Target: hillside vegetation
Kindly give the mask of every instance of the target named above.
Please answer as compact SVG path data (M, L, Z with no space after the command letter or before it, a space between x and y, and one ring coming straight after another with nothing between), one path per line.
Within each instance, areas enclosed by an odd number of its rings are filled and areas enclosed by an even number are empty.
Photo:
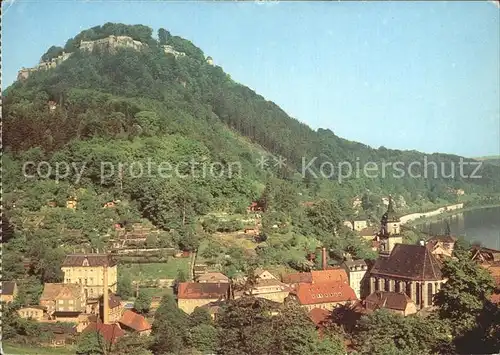
M60 280L59 264L65 252L88 248L107 248L116 223L130 223L148 219L163 231L151 245L192 250L197 248L201 240L210 240L208 251L212 256L231 255L222 264L234 272L245 270L250 263L267 264L286 264L297 269L308 267L303 256L321 243L340 253L347 250L359 256L374 256L365 244L342 227L343 220L353 216L352 198L363 195L365 212L378 216L381 196L392 194L402 196L407 205L413 207L431 202L436 204L457 201L453 189L464 189L466 193L489 194L500 186L499 167L485 165L477 173L482 179L434 177L432 172L430 178L394 177L389 167L386 177L343 177L336 173L326 178L319 176L320 164L324 162L362 164L366 162L400 161L406 165L414 161L424 162L424 153L370 147L343 139L328 130L314 130L288 115L275 104L233 80L221 68L207 63L204 52L190 42L161 28L156 39L149 27L107 23L82 32L61 47L52 46L41 58L47 61L65 51L73 55L54 69L32 73L27 80L16 82L5 91L3 99L4 141L5 240L8 248L3 266L5 278L16 278L24 273L21 262L24 255L32 260L31 277L47 282ZM267 208L262 221L267 240L251 256L234 246L221 246L199 222L199 218L211 212L244 213L249 203L258 199L265 200ZM147 45L140 51L124 48L112 51L96 48L91 53L78 50L79 41L101 39L111 35L126 35ZM167 161L188 177L173 176L165 178L154 167L151 173L138 174L138 167L156 166ZM460 156L432 153L427 160L445 164L448 175L453 161L457 173ZM318 158L308 174L302 176L302 158ZM165 53L161 45L169 45L186 56L178 57ZM55 167L73 164L62 176L55 174ZM69 199L78 199L77 209L65 208ZM255 163L263 156L269 160L264 169ZM119 199L115 208L103 208L104 203ZM32 178L22 177L24 162L31 162L26 171ZM274 165L276 156L287 160L285 165ZM470 175L476 167L465 166L464 173ZM315 207L304 207L304 201L316 201ZM56 102L56 110L49 109L48 101ZM41 162L49 162L37 171L36 166ZM413 173L424 173L423 168L414 168ZM197 163L194 167L186 163L193 160Z

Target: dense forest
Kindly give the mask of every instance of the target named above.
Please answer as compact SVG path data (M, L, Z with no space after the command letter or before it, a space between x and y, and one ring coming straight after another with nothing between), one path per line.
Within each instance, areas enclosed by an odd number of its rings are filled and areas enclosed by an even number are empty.
M113 224L148 220L162 231L155 244L193 251L219 225L208 228L205 216L210 213L244 213L251 200L265 200L267 211L262 218L266 242L257 248L257 259L251 263L284 263L296 269L305 268L304 254L322 243L339 253L348 251L358 256L373 257L371 249L343 227L343 221L354 216L352 199L362 197L362 210L376 220L381 216L381 196L397 195L403 209L457 201L456 189L462 189L469 195L487 196L500 186L500 168L486 163L477 173L482 179L465 179L458 175L460 156L433 154L425 158L439 166L455 164L456 173L453 178L431 173L429 177L394 176L390 167L385 177L343 176L338 170L326 177L320 175L322 162L349 162L353 165L367 163L424 161L424 153L374 148L338 137L330 130L314 130L288 115L275 104L233 80L219 67L208 63L202 50L189 41L160 28L156 39L150 27L108 23L81 32L62 47L52 46L42 56L41 61L49 60L67 51L73 55L53 69L31 73L29 79L16 82L5 91L3 98L4 148L3 168L5 241L10 252L3 267L6 276L14 278L24 273L20 262L24 256L32 259L31 275L45 282L60 279L59 264L65 252L80 248L105 249L111 237ZM90 53L77 49L80 41L101 39L111 35L128 36L145 44L141 51L123 47L113 51L97 47ZM206 254L241 256L240 252L211 242ZM166 178L155 168L165 162L178 167L176 175ZM307 174L302 175L303 159L316 159ZM178 57L164 52L164 44L187 55ZM102 205L114 200L121 201L117 208L103 210ZM76 211L65 208L68 199L78 199ZM153 170L140 174L136 167L152 166ZM247 263L236 263L231 270L244 270ZM473 174L474 166L464 166L464 174ZM422 168L412 170L413 174L424 173ZM284 226L276 232L274 225ZM263 159L268 164L255 163Z

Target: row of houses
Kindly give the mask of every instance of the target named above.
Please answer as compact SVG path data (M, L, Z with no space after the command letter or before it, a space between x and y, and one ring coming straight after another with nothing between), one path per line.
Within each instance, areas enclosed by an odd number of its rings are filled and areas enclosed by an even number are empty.
M58 322L73 323L74 327L71 333L77 333L92 331L99 332L108 342L115 342L120 337L130 332L147 335L151 332L151 326L143 316L130 309L130 305L123 301L115 294L117 289L117 264L109 254L72 254L66 256L61 268L64 274L63 283L45 283L39 304L23 306L16 311L21 318L30 319L49 324ZM2 286L2 301L8 303L14 301L17 294L17 283L3 281ZM57 345L65 345L60 340ZM68 338L73 335L68 333Z
M179 307L189 314L197 307L220 307L221 303L230 298L239 298L246 294L280 303L293 299L308 310L321 309L328 311L347 303L359 303L363 309L368 311L380 308L385 308L404 315L415 313L420 310L433 308L433 299L447 280L442 272L443 261L452 256L456 238L449 235L435 236L416 245L403 243L401 232L401 218L395 213L393 200L389 196L386 213L382 216L379 229L370 234L368 238L373 242L373 247L380 253L376 261L354 260L347 255L343 263L336 267L328 267L326 249L322 250L322 260L323 270L285 275L280 279L265 270L256 271L255 281L243 292L237 282L233 286L223 274L204 274L196 283L183 283L179 289L178 299ZM500 288L500 251L484 248L474 249L472 258L491 272ZM354 229L366 229L363 225L353 225ZM500 298L500 295L494 295L492 299Z

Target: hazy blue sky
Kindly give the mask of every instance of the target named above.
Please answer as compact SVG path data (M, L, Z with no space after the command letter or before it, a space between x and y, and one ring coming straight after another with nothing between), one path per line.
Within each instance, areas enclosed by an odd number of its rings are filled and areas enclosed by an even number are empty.
M314 128L329 128L339 136L371 145L402 149L414 149L426 152L444 152L470 156L500 154L500 36L499 9L493 3L463 2L367 3L337 2L260 4L256 3L171 2L145 1L141 2L109 1L104 2L40 1L11 0L3 4L3 87L10 85L15 79L18 68L34 66L50 45L61 45L84 29L107 22L148 25L156 31L159 27L191 40L237 81L241 82L282 107L285 111Z

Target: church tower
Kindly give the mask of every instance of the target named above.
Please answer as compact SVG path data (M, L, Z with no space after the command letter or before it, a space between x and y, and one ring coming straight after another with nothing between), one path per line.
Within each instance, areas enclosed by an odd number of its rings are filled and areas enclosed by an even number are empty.
M380 252L390 253L394 247L398 243L402 243L402 237L400 234L400 226L401 222L394 209L394 204L391 196L389 196L389 202L387 210L384 214L381 219L381 228L379 234L380 242Z

